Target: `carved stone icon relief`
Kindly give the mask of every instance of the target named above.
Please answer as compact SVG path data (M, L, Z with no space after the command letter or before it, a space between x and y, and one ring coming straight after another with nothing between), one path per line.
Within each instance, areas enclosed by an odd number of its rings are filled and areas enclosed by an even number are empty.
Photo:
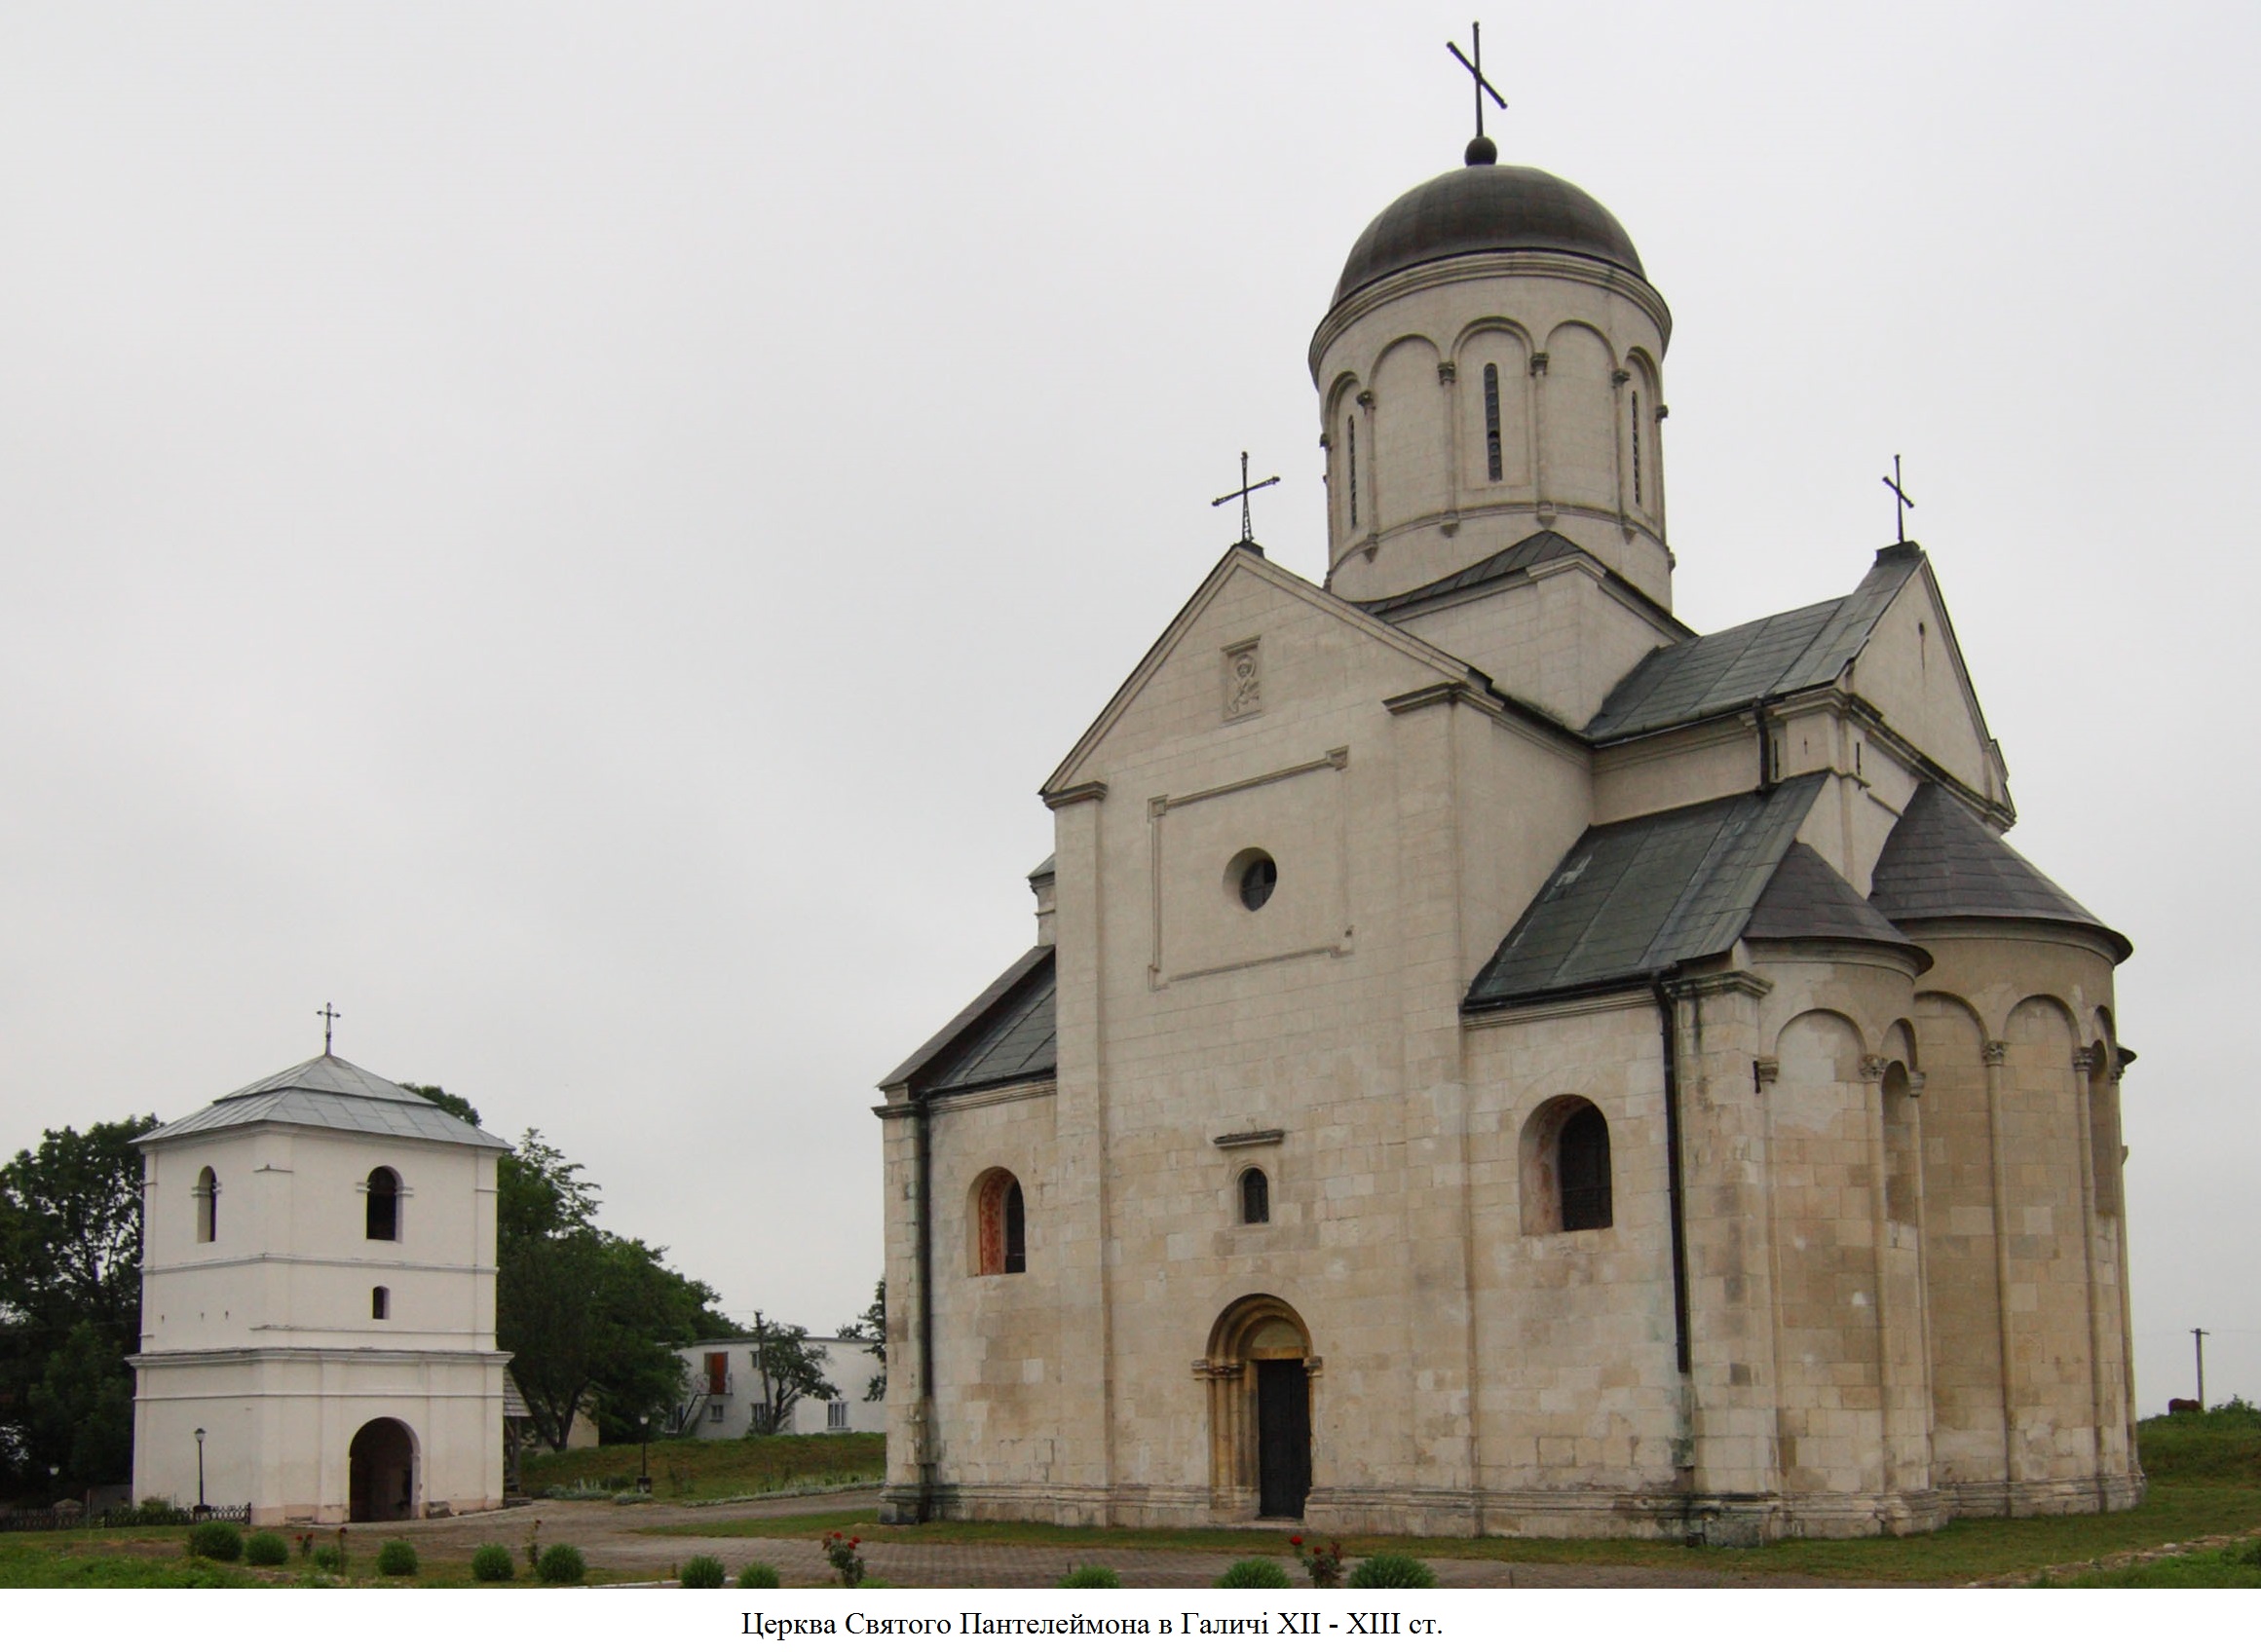
M1228 722L1253 715L1262 710L1262 671L1259 641L1251 640L1225 649L1224 719Z

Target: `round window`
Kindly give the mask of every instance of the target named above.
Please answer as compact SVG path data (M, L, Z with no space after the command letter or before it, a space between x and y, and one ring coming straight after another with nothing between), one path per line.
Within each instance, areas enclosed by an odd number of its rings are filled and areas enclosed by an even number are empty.
M1270 856L1260 850L1246 851L1239 859L1237 892L1242 905L1251 912L1261 909L1271 897L1278 880L1277 865Z

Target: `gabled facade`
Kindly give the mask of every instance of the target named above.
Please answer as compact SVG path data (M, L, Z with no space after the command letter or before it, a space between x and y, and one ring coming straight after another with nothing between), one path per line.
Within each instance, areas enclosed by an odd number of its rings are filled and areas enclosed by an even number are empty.
M1471 153L1471 166L1412 192L1363 237L1311 351L1330 460L1329 581L1315 587L1242 545L1227 553L1043 787L1057 849L1035 876L1038 944L886 1080L891 1515L1192 1524L1275 1516L1344 1530L1692 1534L1717 1541L1921 1529L1960 1514L2124 1507L2141 1492L2132 1446L2112 971L2129 945L2010 850L2007 777L1922 549L1888 545L1848 596L1701 637L1673 618L1660 447L1667 313L1616 220L1569 185Z

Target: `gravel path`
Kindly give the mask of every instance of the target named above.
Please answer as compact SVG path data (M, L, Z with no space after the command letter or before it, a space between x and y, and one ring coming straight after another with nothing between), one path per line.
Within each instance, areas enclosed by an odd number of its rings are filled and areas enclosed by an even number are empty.
M521 1554L539 1520L541 1543L574 1543L595 1569L659 1573L695 1554L714 1554L734 1574L749 1560L772 1564L788 1587L830 1585L833 1575L812 1538L657 1536L647 1527L729 1523L754 1517L821 1514L867 1517L873 1506L872 1492L861 1490L701 1508L546 1500L524 1507L417 1524L411 1533L420 1552L434 1559L465 1559L481 1544L501 1542ZM1126 1587L1207 1587L1235 1557L1206 1552L1109 1548L1098 1533L1089 1546L865 1542L863 1550L870 1575L908 1588L1046 1588L1076 1566L1094 1562L1115 1570ZM1458 1588L1774 1588L1837 1587L1837 1581L1796 1576L1732 1576L1691 1568L1551 1564L1466 1559L1430 1560L1443 1586ZM372 1553L384 1537L405 1534L398 1524L352 1527L355 1553Z

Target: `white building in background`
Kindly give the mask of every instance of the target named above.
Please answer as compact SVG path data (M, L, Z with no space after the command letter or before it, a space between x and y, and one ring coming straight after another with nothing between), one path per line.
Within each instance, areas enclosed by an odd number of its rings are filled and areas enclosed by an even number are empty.
M134 1496L249 1507L253 1521L397 1520L500 1507L503 1496L504 1373L509 1356L496 1349L496 1165L508 1145L410 1092L327 1053L145 1135L142 1330L136 1367Z
M703 1340L679 1348L689 1378L688 1398L676 1416L677 1432L691 1439L735 1439L747 1435L765 1396L756 1361L757 1338L749 1337ZM808 1345L819 1356L827 1378L840 1394L837 1400L805 1399L793 1406L778 1433L886 1432L886 1400L865 1398L885 1370L879 1344L850 1338L810 1337Z

